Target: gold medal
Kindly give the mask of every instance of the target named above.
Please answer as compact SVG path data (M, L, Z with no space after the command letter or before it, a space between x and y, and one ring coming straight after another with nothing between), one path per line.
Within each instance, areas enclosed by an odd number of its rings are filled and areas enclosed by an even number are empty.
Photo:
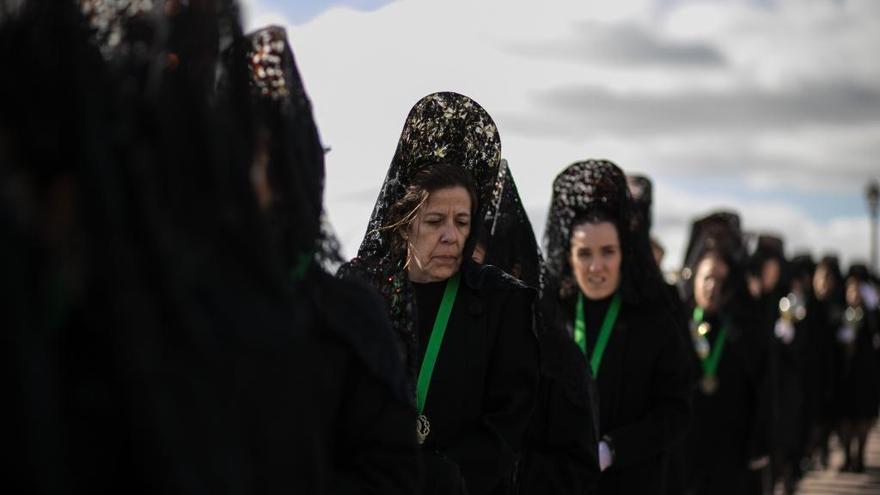
M704 375L701 381L701 389L705 395L713 395L717 391L719 386L717 377L714 375Z
M701 322L697 327L697 333L701 336L706 336L711 330L711 326L710 324L706 322Z
M417 418L417 423L416 427L417 439L418 444L423 445L430 432L430 423L425 415L419 415Z

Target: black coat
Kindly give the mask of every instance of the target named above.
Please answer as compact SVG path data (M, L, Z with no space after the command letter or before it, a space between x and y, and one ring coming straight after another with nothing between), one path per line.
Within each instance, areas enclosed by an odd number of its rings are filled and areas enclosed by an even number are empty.
M660 303L636 305L624 302L606 349L596 378L599 393L600 435L610 439L614 449L613 465L600 475L597 494L629 494L662 493L666 485L665 475L669 452L674 443L685 434L690 414L688 394L690 380L684 346L671 311ZM604 314L607 304L596 305L588 303L586 311L587 321L587 348L589 352L595 346L600 324L591 324L591 315ZM570 332L573 327L574 302L565 306L570 310Z
M864 315L861 321L855 325L854 341L848 342L844 341L842 329L838 329L836 345L834 349L835 363L835 413L839 421L877 419L880 405L880 391L878 371L878 349L880 349L880 329L874 311L864 310Z
M327 492L343 494L409 494L417 492L422 480L422 467L418 460L418 448L413 435L416 414L409 399L407 382L393 343L393 336L380 298L367 286L355 281L336 279L317 269L307 284L315 306L320 308L319 316L321 324L319 366L310 371L310 376L318 382L319 416L330 469Z
M430 420L431 431L422 449L426 467L425 493L435 493L457 488L456 476L459 471L468 495L507 494L513 490L515 469L521 453L526 428L534 406L538 380L538 344L532 329L534 292L496 268L467 263L462 268L462 279L435 367L423 414ZM415 284L420 340L420 361L424 354L446 282Z
M541 301L538 327L541 357L541 372L536 407L528 429L525 453L517 471L518 495L561 495L590 493L599 478L598 448L599 430L598 389L588 370L584 355L567 332L556 303L546 297ZM555 292L545 286L545 294Z
M839 328L842 309L839 304L831 301L820 301L813 295L808 301L806 318L804 322L805 329L808 336L808 347L806 352L805 381L809 386L806 390L806 420L811 425L816 426L829 424L833 418L834 382L834 364L835 334Z
M749 472L748 461L768 455L767 434L771 410L769 385L766 374L767 361L766 334L755 328L756 322L734 320L729 324L727 337L717 372L718 390L709 396L698 387L694 400L694 418L689 437L689 491L694 494L741 494L746 492ZM721 322L717 319L706 318L714 329L707 336L714 349Z
M809 323L805 320L791 322L793 333L788 337L784 331L777 332L777 326L781 327L786 324L778 320L774 322L774 334L771 344L776 361L776 380L774 384L774 394L776 402L776 413L773 419L773 445L775 460L784 463L797 463L803 455L809 429L807 421L807 398L808 382L805 381L810 345Z

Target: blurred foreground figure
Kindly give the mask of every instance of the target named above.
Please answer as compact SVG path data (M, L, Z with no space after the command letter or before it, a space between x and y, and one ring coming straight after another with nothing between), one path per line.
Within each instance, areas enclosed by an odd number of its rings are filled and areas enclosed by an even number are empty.
M217 54L242 40L235 7L229 2L73 2L31 1L0 27L0 64L16 69L0 78L0 211L2 243L3 380L10 393L4 460L15 493L324 493L338 490L340 464L328 447L343 439L328 436L327 398L349 392L338 387L367 364L341 336L333 336L324 311L289 281L285 262L258 207L249 180L254 147L249 118L249 87L244 64L228 70L228 92L214 93L218 76L225 76ZM395 386L378 371L363 376L390 400ZM328 357L351 365L331 372L323 368Z
M395 350L389 321L378 296L367 286L333 277L322 267L341 259L336 241L323 217L324 153L306 94L285 31L279 27L268 27L253 33L244 39L243 53L231 53L233 69L239 61L247 61L255 136L254 160L250 168L251 181L272 240L282 258L285 274L297 297L308 301L317 311L321 328L318 332L323 344L322 365L306 371L322 384L320 396L300 397L304 407L319 407L322 423L313 426L321 429L332 468L331 493L411 494L417 492L421 475L415 433L416 414L409 402L403 369Z

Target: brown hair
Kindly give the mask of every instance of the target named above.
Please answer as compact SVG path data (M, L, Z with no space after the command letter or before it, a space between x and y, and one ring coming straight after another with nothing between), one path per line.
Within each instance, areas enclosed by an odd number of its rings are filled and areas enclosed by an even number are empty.
M406 243L404 234L415 219L421 207L427 200L431 193L441 189L460 186L466 189L471 201L471 215L473 220L478 207L476 189L469 173L463 168L444 162L431 162L420 168L413 176L410 184L407 188L405 193L391 208L389 216L389 224L382 229L389 231L391 236L390 243L394 259L403 259L406 255Z

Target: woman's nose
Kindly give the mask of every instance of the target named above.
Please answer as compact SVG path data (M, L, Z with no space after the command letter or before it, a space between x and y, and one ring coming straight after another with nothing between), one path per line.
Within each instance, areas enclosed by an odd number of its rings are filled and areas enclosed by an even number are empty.
M452 243L458 240L458 233L453 224L447 222L441 232L441 242Z

